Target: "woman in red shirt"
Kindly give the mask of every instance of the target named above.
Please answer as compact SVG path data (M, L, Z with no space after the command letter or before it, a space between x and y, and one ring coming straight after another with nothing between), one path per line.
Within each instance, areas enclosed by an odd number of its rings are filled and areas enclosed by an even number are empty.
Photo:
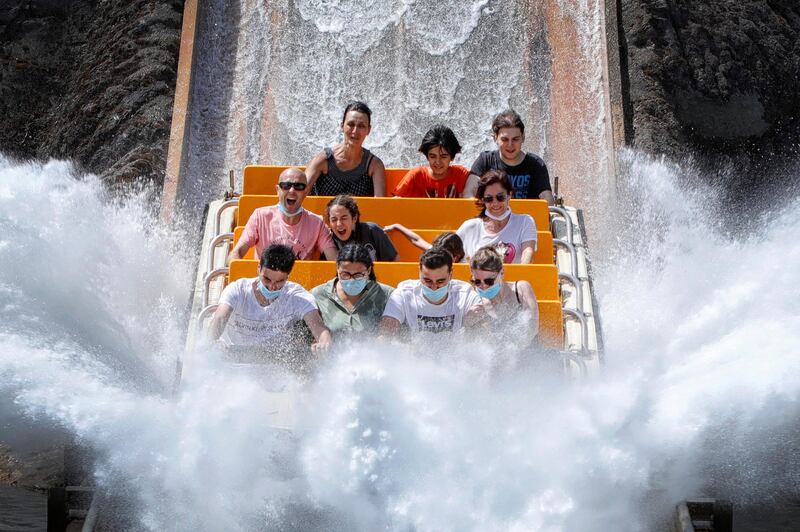
M394 196L421 198L460 198L469 174L469 169L460 165L451 165L452 161L461 150L459 142L451 129L443 125L435 125L425 135L418 150L428 159L428 166L419 166L408 171L393 192Z

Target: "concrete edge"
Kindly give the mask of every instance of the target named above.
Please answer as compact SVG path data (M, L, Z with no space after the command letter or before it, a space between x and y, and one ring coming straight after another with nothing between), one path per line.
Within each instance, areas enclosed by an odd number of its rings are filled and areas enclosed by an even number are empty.
M162 190L160 210L161 220L170 221L176 208L177 195L182 179L181 171L183 166L189 131L188 123L189 119L188 112L192 85L195 36L196 32L198 8L198 0L186 0L184 6L177 76L168 151L166 165L164 185Z
M606 117L610 124L611 139L609 139L610 161L612 175L616 175L616 152L627 144L630 132L626 131L627 122L625 114L626 108L623 90L623 84L627 74L623 70L623 65L621 58L620 30L621 26L619 0L604 0L604 12L605 20L603 36L605 45L604 64L605 76L607 85L606 89L609 96L609 104Z

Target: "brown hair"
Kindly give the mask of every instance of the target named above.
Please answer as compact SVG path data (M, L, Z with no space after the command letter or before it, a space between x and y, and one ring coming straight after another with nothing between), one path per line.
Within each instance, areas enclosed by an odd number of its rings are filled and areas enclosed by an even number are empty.
M484 246L477 250L470 260L470 266L472 269L499 272L503 269L503 258L493 246Z
M500 129L507 128L519 128L523 136L525 128L520 115L513 110L509 109L496 115L492 123L492 130L495 137L499 134Z
M453 262L459 262L465 255L462 239L455 232L444 232L437 236L432 243L432 247L440 248L449 252L453 258ZM457 256L460 259L456 260Z
M360 221L360 212L357 203L352 196L343 194L337 196L330 200L326 206L324 219L327 225L330 223L329 217L331 208L335 206L343 206L348 210L356 223Z
M485 206L483 202L483 198L487 187L498 182L505 189L509 196L509 199L513 194L513 186L510 179L504 170L489 170L480 177L475 194L476 201L475 204L481 211L478 216L482 218L485 216Z

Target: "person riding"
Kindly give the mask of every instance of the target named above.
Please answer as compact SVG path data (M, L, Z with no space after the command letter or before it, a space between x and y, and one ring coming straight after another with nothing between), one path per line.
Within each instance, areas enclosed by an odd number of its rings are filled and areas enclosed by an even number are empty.
M373 261L397 261L399 257L394 245L381 227L373 222L360 222L360 213L357 202L350 195L338 195L327 204L325 212L325 220L330 229L334 244L339 251L347 244L353 242L359 242L367 248Z
M380 324L381 335L392 335L398 333L404 324L413 332L427 332L431 333L456 332L463 328L465 316L475 308L480 298L467 282L452 279L452 255L442 248L431 248L423 253L419 261L419 279L402 281L392 293L384 311Z
M275 243L286 244L292 248L298 259L316 259L322 254L328 260L335 260L337 251L328 229L325 225L321 216L304 210L302 204L308 192L306 177L300 168L292 167L281 172L277 186L278 205L257 208L247 222L239 240L229 254L228 261L244 257L250 248L254 246L258 257L268 245Z
M550 205L554 204L547 166L541 158L534 154L524 152L521 147L525 139L525 127L519 114L512 110L506 110L495 117L492 124L493 137L498 147L497 150L485 151L480 154L473 164L462 197L472 197L477 189L479 178L490 170L502 170L508 175L512 184L514 198L545 199Z
M416 167L408 171L393 191L393 196L419 198L460 198L469 174L469 170L464 166L450 164L456 155L461 152L461 146L452 130L444 125L439 124L431 128L425 135L418 150L426 157L429 165Z
M507 175L501 170L490 170L481 177L476 192L476 206L482 210L477 217L466 221L456 230L463 242L465 254L469 259L483 246L494 246L507 263L518 263L527 264L533 262L537 239L537 231L534 219L529 214L516 214L512 212L509 203L513 188Z
M373 267L373 260L369 249L359 242L345 244L340 250L337 259L335 278L312 289L311 293L315 299L325 324L336 338L349 333L372 333L376 332L389 297L393 289L387 285L377 282Z
M312 351L325 351L332 345L331 333L324 323L312 295L300 285L287 280L295 262L295 254L290 247L280 244L270 244L261 255L257 277L239 279L226 286L220 297L218 306L212 318L208 333L212 341L219 340L226 348L245 347L283 347L290 338L292 325L300 320L304 321L313 335L315 342L311 344Z
M524 280L509 282L504 280L505 272L503 258L493 247L487 246L479 249L470 259L471 282L480 298L480 305L478 315L484 315L478 320L488 324L501 322L512 325L519 324L519 331L514 331L516 335L526 335L531 341L537 335L539 324L539 315L537 301L531 284ZM495 328L489 324L489 329Z
M313 158L306 168L306 175L313 194L327 196L335 196L341 194L347 194L355 196L385 196L385 170L383 162L362 146L365 139L371 130L371 110L364 102L354 101L346 106L340 128L344 135L343 142L322 151Z
M401 224L390 224L384 228L385 233L396 230L409 240L412 245L424 251L433 247L441 247L450 252L453 257L453 262L458 263L463 261L465 256L462 239L456 233L449 231L442 232L430 243L420 235Z

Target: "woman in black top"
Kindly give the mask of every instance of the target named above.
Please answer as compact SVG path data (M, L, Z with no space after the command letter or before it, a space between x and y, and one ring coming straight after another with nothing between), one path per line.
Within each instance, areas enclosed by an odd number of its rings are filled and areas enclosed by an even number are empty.
M326 207L324 220L330 229L337 250L341 250L346 244L353 242L359 243L366 247L373 261L395 261L400 259L393 244L382 228L373 222L360 222L360 214L357 203L350 195L339 195L331 200Z
M341 125L344 138L342 142L317 154L307 166L306 174L311 193L317 195L332 195L347 194L355 196L386 196L385 185L385 170L383 162L362 146L365 139L371 130L371 110L364 102L351 102L345 109Z

